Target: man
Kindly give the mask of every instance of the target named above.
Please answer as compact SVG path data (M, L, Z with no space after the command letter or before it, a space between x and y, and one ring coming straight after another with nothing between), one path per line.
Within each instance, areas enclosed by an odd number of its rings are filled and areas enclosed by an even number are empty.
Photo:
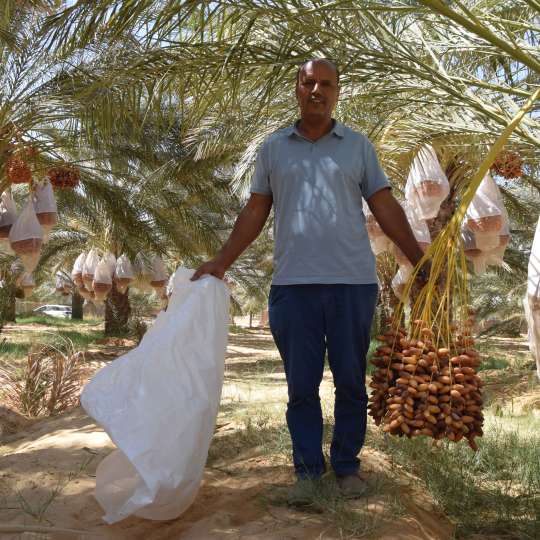
M192 280L208 273L222 279L225 272L261 231L273 204L275 209L274 273L269 299L270 327L284 364L288 387L287 421L293 444L293 460L298 481L291 491L290 502L302 503L304 495L326 470L322 449L323 423L319 395L326 351L335 386L335 424L330 456L339 487L346 497L362 496L366 489L365 481L359 476L358 454L364 442L367 414L367 396L365 386L366 355L370 340L370 330L378 291L374 257L369 243L361 206L364 197L384 232L394 241L414 266L424 255L414 237L403 210L391 193L388 181L379 164L373 146L366 137L333 120L332 113L339 96L339 72L333 63L325 59L315 59L302 64L297 75L296 96L300 111L300 120L293 126L277 131L266 140L259 152L249 200L239 216L229 238L217 255L197 269Z

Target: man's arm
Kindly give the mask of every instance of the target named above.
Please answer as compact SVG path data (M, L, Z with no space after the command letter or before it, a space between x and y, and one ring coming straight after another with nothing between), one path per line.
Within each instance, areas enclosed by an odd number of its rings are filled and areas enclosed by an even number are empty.
M234 227L228 239L220 250L213 259L202 264L195 272L191 279L193 281L198 279L205 274L210 274L220 279L222 279L226 271L249 245L253 242L260 233L267 219L270 212L273 200L272 196L252 193L250 198L236 220Z
M423 252L418 243L413 233L404 211L399 203L394 197L389 189L381 189L372 195L367 201L369 207L384 233L397 245L413 265L416 265L423 256Z

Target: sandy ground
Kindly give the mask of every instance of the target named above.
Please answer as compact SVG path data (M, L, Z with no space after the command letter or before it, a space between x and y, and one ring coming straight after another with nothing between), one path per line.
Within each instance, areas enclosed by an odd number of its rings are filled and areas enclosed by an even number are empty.
M0 419L11 422L0 448L0 539L56 539L159 540L172 539L195 540L241 539L274 540L356 538L340 531L339 523L328 519L328 514L302 511L288 507L284 502L286 491L293 481L291 465L287 456L271 455L257 445L231 453L207 466L197 499L189 510L176 520L159 522L130 518L111 526L102 521L103 512L93 496L96 466L113 448L110 438L79 408L57 417L31 422L0 409ZM368 499L346 503L352 511L357 504L372 521L364 538L384 540L452 539L453 527L446 517L438 513L429 499L418 487L419 481L396 466L383 454L367 447L362 454L362 469L367 475L374 494ZM237 445L239 431L245 428L242 414L252 411L275 410L282 414L286 400L286 389L279 359L268 332L254 332L232 335L228 349L222 405L213 445ZM118 354L118 344L111 344L111 351L101 351L94 360L96 368ZM331 401L332 385L327 374L322 387L323 402ZM398 502L399 512L388 502L392 496Z

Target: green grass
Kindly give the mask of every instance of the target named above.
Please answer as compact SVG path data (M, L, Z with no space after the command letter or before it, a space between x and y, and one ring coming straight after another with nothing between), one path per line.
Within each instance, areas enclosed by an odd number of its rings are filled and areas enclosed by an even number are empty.
M26 325L27 324L36 324L59 327L69 327L75 325L93 325L98 324L102 321L98 319L86 319L82 320L76 319L68 319L52 317L44 314L32 315L17 317L16 324Z
M486 413L485 437L477 440L480 451L473 453L465 443L456 444L445 441L440 448L434 447L431 440L420 438L411 439L383 436L379 431L371 430L368 437L369 444L389 454L400 464L421 479L434 499L445 513L457 524L457 538L466 538L472 534L496 534L508 539L522 540L540 538L540 430L540 419L533 416L517 418L508 416L501 418Z
M37 324L49 327L37 332L21 330L19 332L25 339L21 341L13 341L0 334L0 360L9 361L25 357L34 345L45 344L52 344L66 350L69 344L65 341L70 340L76 350L85 350L90 344L103 337L103 330L91 328L100 322L93 319L78 321L49 317L45 315L23 317L19 318L14 326L27 324Z
M483 356L480 366L478 367L478 371L500 369L505 369L509 367L510 363L506 359L489 355L487 356Z
M365 497L356 501L347 501L340 496L333 473L329 472L324 476L323 481L312 497L312 504L302 510L307 513L316 513L331 528L339 532L341 538L359 538L377 529L390 519L394 519L404 512L399 500L399 493L390 477L384 474L372 474L368 482L368 492ZM234 470L229 469L230 465L255 456L264 456L264 461L276 465L291 465L292 444L284 418L284 403L281 407L251 408L236 418L241 428L214 437L208 453L207 467L231 475L235 474ZM261 503L270 508L287 506L287 494L292 483L272 485L260 495ZM329 463L329 448L333 427L331 418L325 418L324 431L324 448L325 460ZM229 419L234 418L235 411L228 408L225 418ZM374 506L385 509L374 511ZM294 478L291 470L291 483Z

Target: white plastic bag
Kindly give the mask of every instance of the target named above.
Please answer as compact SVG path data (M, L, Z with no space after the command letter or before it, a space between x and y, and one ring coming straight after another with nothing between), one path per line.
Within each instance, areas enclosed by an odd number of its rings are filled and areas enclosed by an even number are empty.
M48 180L35 183L35 190L33 198L36 216L44 231L44 242L48 237L48 235L53 226L57 223L57 206L52 186Z
M503 212L502 199L498 188L496 184L489 173L487 173L477 190L467 210L465 218L465 226L474 233L477 247L483 251L488 251L497 247L500 241L499 237L503 224Z
M42 243L43 233L41 226L36 216L32 202L30 200L10 229L9 236L10 245L13 250L20 258L27 273L31 273L36 268L40 255L40 251Z
M376 256L385 251L390 251L391 249L392 243L382 230L376 219L365 200L363 200L363 212L365 217L366 227L372 250L375 256Z
M401 300L405 300L405 290L406 284L408 280L412 273L412 266L400 266L396 274L392 280L391 285L393 291L397 298Z
M103 256L102 258L106 263L109 269L110 275L113 276L115 272L117 260L114 254L110 252L106 252Z
M208 450L213 433L221 394L228 329L229 292L222 280L209 276L190 282L193 271L181 268L175 272L172 295L166 312L160 312L154 324L145 335L139 346L99 371L85 388L81 396L81 402L86 412L104 428L118 448L99 464L96 474L96 498L106 513L103 519L108 523L115 523L133 514L148 519L167 520L176 518L188 508L195 498L202 478Z
M152 258L143 252L139 252L135 257L134 263L135 279L133 285L141 291L143 292L147 292L152 290L150 283L152 279Z
M155 291L157 295L161 298L165 295L165 291L167 284L168 278L168 274L163 261L160 256L155 256L152 261L152 274L150 284Z
M17 213L16 206L10 191L6 189L0 196L0 238L8 238L10 230L17 218Z
M415 208L420 219L431 219L436 217L439 211L441 203L445 200L449 193L449 182L439 162L434 149L429 145L425 145L419 151L412 163L405 187L405 196L410 205Z
M465 255L472 263L474 273L478 275L484 272L487 266L487 260L486 253L480 249L477 248L476 239L474 233L462 225L461 232L461 238L463 245Z
M83 287L83 280L82 278L84 265L87 255L84 251L76 259L72 269L71 276L73 281L77 287Z
M476 274L482 273L488 265L502 266L505 251L510 239L508 214L506 210L498 187L489 174L482 181L467 211L461 233L464 243L465 253L468 258L472 260Z
M531 300L531 306L538 306L540 309L540 217L537 224L529 258L528 267L527 295Z
M528 327L528 335L529 347L531 354L537 365L537 375L540 380L540 306L534 304L533 297L526 295L523 301L525 316Z
M405 201L402 205L408 221L411 227L413 233L421 249L425 252L431 243L431 235L427 224L425 220L420 218L414 207L409 203ZM412 266L408 258L406 257L398 246L393 243L391 251L395 258L397 263L401 266Z
M89 291L93 291L93 283L95 270L100 260L100 258L96 249L91 249L86 258L83 266L83 270L82 277L85 288Z
M113 278L110 263L107 259L102 258L97 265L94 272L94 277L92 285L92 288L94 292L94 297L97 302L103 302L112 288L112 280Z
M134 272L131 263L129 259L126 255L121 255L117 260L115 269L114 280L118 291L123 294L126 292L128 286L130 285L134 278Z

